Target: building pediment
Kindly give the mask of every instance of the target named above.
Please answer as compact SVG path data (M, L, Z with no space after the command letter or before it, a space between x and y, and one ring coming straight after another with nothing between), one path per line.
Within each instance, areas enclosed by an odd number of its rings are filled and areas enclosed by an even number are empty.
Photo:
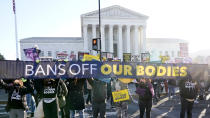
M120 18L133 18L148 19L148 16L135 12L123 7L117 5L113 5L115 6L111 6L106 8L101 9L101 17L102 17L106 18L105 17L109 18L109 17L113 18L111 17ZM98 17L99 13L98 14L98 10L91 12L81 15L81 17Z

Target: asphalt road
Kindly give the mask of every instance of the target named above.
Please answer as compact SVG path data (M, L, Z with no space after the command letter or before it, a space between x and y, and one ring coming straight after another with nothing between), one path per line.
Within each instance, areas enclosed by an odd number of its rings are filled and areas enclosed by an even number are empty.
M153 107L151 113L151 118L179 118L180 106L180 102L178 94L177 96L173 97L173 99L169 100L167 96L163 96L159 102L155 103L153 103ZM193 114L193 118L210 118L210 92L206 97L206 99L194 104ZM131 102L128 106L128 112L129 118L139 118L139 110L138 105L133 97L134 101L135 102ZM108 101L107 105L107 107L106 114L107 118L116 118L116 109L111 107ZM5 104L1 104L0 107L0 118L8 118L8 113L4 111ZM85 111L85 118L91 118L92 116L92 112L91 105L87 105ZM3 100L7 99L7 96L3 95L1 91L0 92L0 100L5 99Z

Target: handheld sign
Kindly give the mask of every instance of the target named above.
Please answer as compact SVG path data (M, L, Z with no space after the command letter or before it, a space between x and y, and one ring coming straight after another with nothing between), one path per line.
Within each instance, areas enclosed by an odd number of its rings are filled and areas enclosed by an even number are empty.
M112 92L113 100L115 102L117 102L129 100L129 96L128 89L125 89L123 90Z

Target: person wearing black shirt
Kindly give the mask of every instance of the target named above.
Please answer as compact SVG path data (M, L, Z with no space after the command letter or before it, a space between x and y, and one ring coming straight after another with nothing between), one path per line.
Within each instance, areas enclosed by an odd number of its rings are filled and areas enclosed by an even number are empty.
M198 91L197 83L193 80L190 74L187 74L189 75L184 78L185 79L180 80L179 85L180 91L181 103L181 107L180 118L184 118L185 117L185 113L187 110L187 116L188 118L192 118L192 113L193 105L197 95Z
M57 94L57 89L58 81L57 81L53 79L45 79L44 82L43 95L43 105L44 117L47 118L58 118L59 112L58 114L59 110L59 107L56 94Z
M87 79L82 79L72 78L67 80L69 83L67 87L68 87L69 94L68 92L67 102L68 101L69 101L68 105L70 113L70 118L75 118L76 116L76 112L80 112L79 113L80 118L83 118L84 116L84 112L85 106L84 99L83 94L84 96L84 84L86 80Z
M28 108L27 109L26 97L25 95L32 92L33 90L32 86L26 86L28 87L23 86L23 82L22 81L17 79L17 81L16 79L13 83L9 84L6 84L1 78L0 83L0 87L1 85L4 89L8 90L9 95L8 96L8 102L6 108L6 109L9 113L9 117L12 118L24 118L28 117L26 115L26 111ZM29 84L28 82L27 84Z

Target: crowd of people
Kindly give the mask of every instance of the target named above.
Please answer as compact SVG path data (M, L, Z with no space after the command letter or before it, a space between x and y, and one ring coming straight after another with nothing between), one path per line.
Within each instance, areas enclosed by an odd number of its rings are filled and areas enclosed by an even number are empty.
M104 82L99 79L92 78L86 79L68 78L70 79L39 79L33 80L17 79L11 82L6 82L1 79L0 82L0 86L1 86L8 91L8 101L6 109L9 113L10 118L27 118L27 112L31 112L32 116L36 118L75 118L78 113L80 118L84 118L84 109L87 104L92 105L92 114L93 118L98 118L96 117L105 118L106 116L106 103L107 99L111 99L111 103L116 109L117 114L116 117L119 118L128 118L128 108L129 100L117 102L113 102L112 93L114 91L118 91L128 89L128 84L123 82L118 79L112 78L109 83ZM178 82L174 79L169 80L157 79L150 79L146 78L136 79L135 83L136 87L135 91L139 98L138 102L140 113L140 118L143 118L145 113L146 118L150 118L151 110L153 102L154 101L158 102L160 99L163 91L168 94L169 100L174 98L172 97L176 94L175 89L178 85L180 92L179 91L181 104L180 118L185 118L185 112L187 112L188 118L192 118L192 110L194 102L198 95L198 90L201 90L199 96L204 95L205 91L204 87L203 82L195 82L190 75L185 78L178 81ZM87 94L87 98L84 98L84 94Z

